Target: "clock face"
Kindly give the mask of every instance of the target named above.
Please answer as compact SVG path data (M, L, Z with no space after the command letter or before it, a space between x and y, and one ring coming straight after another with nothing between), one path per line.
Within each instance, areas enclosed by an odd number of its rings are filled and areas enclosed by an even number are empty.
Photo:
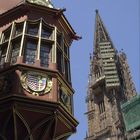
M52 88L52 81L50 77L48 75L42 74L35 72L28 72L23 74L22 73L21 79L21 83L23 88L31 94L38 96L39 96L49 93Z

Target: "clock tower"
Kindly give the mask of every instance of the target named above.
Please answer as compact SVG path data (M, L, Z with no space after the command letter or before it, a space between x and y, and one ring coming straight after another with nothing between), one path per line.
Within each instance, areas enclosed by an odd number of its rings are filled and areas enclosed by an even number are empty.
M76 127L78 123L73 115L73 96L74 92L71 81L70 64L70 56L69 51L72 41L79 39L75 32L63 13L66 9L56 9L49 0L23 0L25 1L15 0L12 4L8 3L6 5L0 13L0 123L0 139L3 140L66 140L72 133L76 132Z

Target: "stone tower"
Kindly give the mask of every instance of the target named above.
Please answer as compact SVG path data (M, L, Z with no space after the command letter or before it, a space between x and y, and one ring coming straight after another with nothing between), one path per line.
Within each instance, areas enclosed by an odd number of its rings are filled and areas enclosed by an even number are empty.
M66 9L56 9L49 0L14 0L13 2L6 0L3 9L0 15L0 140L66 140L72 133L76 132L76 127L78 124L73 115L73 96L74 92L71 81L70 64L70 58L69 51L71 44L74 39L78 40L78 37L63 13Z
M84 140L123 140L125 139L124 132L124 123L122 118L122 114L120 110L121 108L120 109L121 102L131 99L132 97L136 95L136 92L131 76L125 53L123 52L118 53L116 49L115 49L111 40L97 10L96 11L95 33L94 38L94 50L93 55L90 56L90 70L88 88L86 101L87 105L87 113L86 113L88 120L88 132L87 136Z

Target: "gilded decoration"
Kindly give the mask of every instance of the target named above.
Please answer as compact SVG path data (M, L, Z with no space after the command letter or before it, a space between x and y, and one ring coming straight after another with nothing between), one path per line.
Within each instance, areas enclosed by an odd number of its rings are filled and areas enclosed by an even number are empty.
M52 8L53 8L53 6L50 0L27 0L28 2L33 3L40 5L46 6Z
M39 96L44 95L50 92L52 88L52 77L51 79L48 75L35 72L25 72L27 73L23 73L21 77L21 84L23 88L31 94L37 96Z

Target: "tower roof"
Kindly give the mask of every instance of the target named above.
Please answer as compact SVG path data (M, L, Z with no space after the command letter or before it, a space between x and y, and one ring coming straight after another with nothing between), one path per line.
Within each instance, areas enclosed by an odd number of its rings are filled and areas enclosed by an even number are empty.
M94 41L95 52L96 50L96 49L99 43L102 42L110 42L111 40L107 31L105 27L99 14L98 10L94 11L96 12L95 25Z
M28 2L33 3L40 5L46 6L50 8L53 8L54 7L50 0L27 0Z

